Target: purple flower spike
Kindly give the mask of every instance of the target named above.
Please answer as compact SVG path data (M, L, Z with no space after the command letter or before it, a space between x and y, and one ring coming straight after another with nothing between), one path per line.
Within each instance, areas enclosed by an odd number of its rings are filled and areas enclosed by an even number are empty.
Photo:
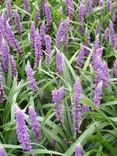
M24 10L28 12L29 13L30 12L30 8L28 0L24 0Z
M34 42L35 36L35 25L33 21L30 28L30 40L31 48L34 49L34 45L35 41Z
M46 53L46 61L47 65L49 65L51 57L51 37L47 35L46 35L45 39Z
M31 146L31 142L28 132L25 122L24 115L23 111L18 107L16 106L15 105L16 109L15 107L16 111L15 109L16 113L16 130L19 143L21 144L24 151L31 152L32 148Z
M73 15L73 12L74 8L73 4L73 0L65 0L66 7L67 13L67 14L69 17L70 19Z
M7 155L4 149L0 143L0 156L7 156Z
M102 85L103 85L102 81L100 82L99 83L96 87L94 91L93 98L93 103L94 103L96 107L100 107L99 106L101 102L102 94Z
M83 44L81 44L80 47L79 54L78 52L76 63L78 67L82 67L83 59L84 61L85 50L83 46Z
M40 137L40 127L37 119L37 115L33 107L31 105L29 108L29 116L30 122L32 129L32 131L34 134L36 141L38 141Z
M11 68L12 72L12 76L13 80L15 76L16 77L17 70L16 67L16 63L14 58L11 54L10 56Z
M27 77L28 83L30 90L35 91L39 90L38 89L38 87L35 80L33 76L33 71L31 67L29 60L25 69Z
M106 88L109 84L109 71L108 66L106 62L104 62L103 67L103 83Z
M99 42L100 44L99 38L99 34L97 34L94 42L93 50L96 51L99 47Z
M116 48L117 45L116 40L116 36L114 30L113 24L112 21L110 21L109 26L109 31L111 43L113 48Z
M45 15L46 2L46 0L42 0L42 5L43 15Z
M40 33L42 45L46 44L45 43L46 30L45 22L43 22L40 28Z
M64 89L62 86L61 88L53 90L52 93L52 100L55 106L54 110L57 121L61 121L59 122L63 123L61 115L62 111L62 105L60 103L63 97L64 93Z
M21 33L22 32L22 28L20 20L20 17L18 13L17 8L14 13L15 24L16 26L17 32Z
M83 154L81 145L77 144L79 145L76 145L75 150L75 155L73 156L83 156L82 152Z
M89 10L92 11L93 7L93 1L92 0L88 0L88 2Z
M37 5L36 10L35 21L37 27L40 20L40 11L38 6Z
M7 21L6 26L6 35L8 39L8 42L18 53L20 56L22 53L22 51L18 42L14 35L13 31L12 31L11 27Z
M57 48L60 48L61 43L63 42L64 28L64 21L62 20L61 19L58 29L56 36L56 44Z
M11 0L6 0L6 7L8 16L11 17L12 15Z
M0 62L0 104L4 102L5 100L5 96L4 89L2 83L2 67Z
M60 51L58 51L56 55L56 71L58 74L62 74L63 70L63 62L62 55Z
M73 125L73 132L78 133L79 133L80 129L80 126L81 112L80 97L81 87L79 78L77 78L74 84L73 92L72 103L72 111Z
M40 35L36 30L35 35L35 42L34 46L35 52L35 58L34 67L37 67L38 66L42 55L42 52L41 39Z
M5 41L6 40L2 40L0 48L1 53L2 57L2 63L5 73L8 73L8 62L9 58L8 60L9 53L6 45L7 45Z
M116 59L113 66L113 77L116 78L117 78L117 59Z
M103 67L102 58L100 56L96 56L95 61L94 67L95 73L95 83L97 86L99 82L103 80Z
M109 11L110 13L111 9L111 1L110 0L106 0L108 12Z
M51 11L48 5L47 4L46 2L45 9L46 20L46 24L47 30L49 30L52 20Z
M85 113L89 111L90 110L89 107L90 106L84 105L82 107L82 113Z

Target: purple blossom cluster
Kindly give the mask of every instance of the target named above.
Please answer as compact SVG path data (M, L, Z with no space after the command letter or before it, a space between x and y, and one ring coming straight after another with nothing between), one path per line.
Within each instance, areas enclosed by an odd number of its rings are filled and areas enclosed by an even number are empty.
M28 83L30 90L35 91L39 90L38 89L38 87L35 80L33 76L33 69L32 69L29 61L28 60L27 65L25 69L27 77Z
M63 70L63 60L62 55L60 51L59 50L56 54L56 71L58 74L62 74Z
M12 0L6 0L6 5L7 13L9 17L12 16L11 1Z
M102 88L103 82L101 82L103 81L99 82L94 91L93 100L93 104L94 102L95 106L99 107L99 106L101 102L102 92Z
M73 0L65 0L66 7L67 15L70 17L68 18L72 18L74 9Z
M73 126L73 132L78 133L80 132L80 126L81 114L82 108L81 110L80 99L80 95L81 89L80 80L81 79L77 78L74 84L73 92L72 103L72 112Z
M29 108L29 117L31 125L32 131L34 134L36 142L37 141L39 140L40 136L40 127L37 119L37 115L33 107L31 105Z
M40 33L39 35L38 31L35 31L34 45L35 55L34 67L37 67L39 64L42 54L42 47Z
M7 155L4 149L0 143L0 156L7 156Z
M51 37L48 35L45 36L45 40L46 52L46 62L48 66L50 64L51 54Z
M31 142L28 132L25 121L24 117L24 113L19 107L15 106L16 118L16 130L19 143L21 144L24 151L32 152L31 151L32 149Z
M77 144L75 148L75 155L73 156L83 156L82 148L80 144Z
M70 25L69 17L67 17L66 20L61 19L61 20L59 24L58 30L56 36L56 46L58 49L59 47L60 49L61 43L65 42L63 43L67 46L68 41L69 37L69 23Z
M61 114L62 116L62 105L60 104L64 94L64 88L62 87L58 89L54 89L52 92L52 100L54 104L54 108L55 116L57 120L58 121L62 123L63 123L62 118Z
M18 12L17 8L14 13L14 16L16 28L18 33L21 33L22 32L22 28L20 20L20 17L18 13Z

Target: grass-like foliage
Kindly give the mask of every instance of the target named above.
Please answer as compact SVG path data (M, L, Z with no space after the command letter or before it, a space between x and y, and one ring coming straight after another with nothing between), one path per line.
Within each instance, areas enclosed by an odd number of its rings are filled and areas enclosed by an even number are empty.
M65 156L117 156L117 68L117 0L1 0L0 3L0 156L52 156L56 155Z

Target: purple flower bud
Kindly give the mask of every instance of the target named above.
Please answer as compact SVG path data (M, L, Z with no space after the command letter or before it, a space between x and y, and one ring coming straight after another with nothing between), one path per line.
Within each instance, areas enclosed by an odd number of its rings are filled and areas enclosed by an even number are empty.
M104 33L104 40L107 41L109 34L109 32L108 27L107 27Z
M38 87L35 80L33 76L33 71L31 67L29 60L25 69L27 77L28 83L30 90L35 91L39 90L38 89Z
M73 0L65 0L66 7L67 13L67 14L69 17L70 19L73 15L74 8L73 4Z
M32 130L32 131L34 134L36 141L38 141L40 137L40 127L37 119L37 115L33 107L31 105L29 108L29 117Z
M46 22L47 30L49 30L52 20L51 11L48 5L47 4L46 2L45 8Z
M47 65L49 65L51 57L51 37L47 35L46 35L45 39L46 53L46 59Z
M7 155L4 149L0 143L0 156L7 156Z
M36 31L35 34L35 40L33 41L35 41L34 45L35 53L35 58L34 67L37 67L39 64L42 54L41 40L40 34Z
M115 31L114 33L114 29L112 21L110 21L109 26L109 31L111 43L113 48L116 48L117 45Z
M11 17L12 15L11 0L6 0L6 6L8 17Z
M44 46L45 43L46 30L45 22L43 22L40 28L40 31L41 41Z
M18 13L17 8L14 13L15 24L16 26L17 32L21 33L22 31L22 27L20 21L20 17Z
M53 90L52 93L52 100L55 106L54 110L57 121L61 121L59 122L63 123L61 115L62 111L62 105L60 103L63 97L64 93L64 89L62 86L61 88Z
M117 78L117 59L116 59L113 66L113 77L116 78Z
M110 0L106 0L108 12L109 11L110 13L111 9L111 1Z
M15 110L16 108L16 130L19 143L21 144L24 151L26 151L30 152L32 150L30 137L29 136L27 128L25 123L24 114L22 110L18 107L16 106Z
M61 19L58 29L56 36L56 44L57 48L60 48L61 43L63 42L64 28L64 21L62 20Z
M58 51L56 55L56 71L58 74L62 74L63 70L63 62L62 55L60 51Z
M61 101L63 97L64 92L64 88L62 87L58 89L54 89L52 92L52 100L54 104L59 104Z
M14 35L13 31L12 31L11 27L7 21L6 26L6 35L9 40L8 41L8 42L18 53L20 56L22 53L22 51L18 42Z
M30 40L31 48L34 49L34 45L35 33L35 25L33 21L30 28Z
M12 72L12 76L13 80L15 76L16 77L17 70L16 67L16 63L14 58L11 54L10 56L11 68Z
M4 102L5 100L5 96L4 89L2 83L2 72L1 61L0 64L0 104Z
M43 15L45 15L45 10L46 4L46 0L42 0L42 5Z
M56 140L54 139L52 139L51 142L52 147L55 147L56 143Z
M83 156L82 152L83 154L81 145L77 144L79 145L76 145L75 150L75 155L73 156Z
M78 67L82 67L82 65L84 58L85 51L82 43L80 46L79 54L78 52L76 63Z
M82 113L86 113L86 112L90 111L89 106L85 105L84 105L82 107Z
M84 19L84 15L85 17L87 12L86 10L86 6L82 1L79 6L78 17L79 22L81 22L82 23Z
M37 27L40 20L40 11L37 5L36 9L36 13L35 17L36 15L35 20L36 25Z
M80 126L81 112L80 97L81 87L79 78L77 78L75 82L73 90L72 105L72 111L73 125L73 132L78 133L80 129Z
M64 33L63 40L66 46L67 46L67 45L69 38L69 26L70 22L69 17L67 17L64 23Z
M88 6L90 11L92 11L93 5L93 1L92 0L88 0Z
M96 87L94 91L93 98L93 103L98 107L100 105L102 96L102 84L103 86L102 82L103 81L99 82L99 83Z
M104 62L103 65L103 83L106 88L109 84L109 71L108 66L106 62Z
M28 0L24 0L24 10L28 12L29 13L30 12L30 8Z
M0 50L2 57L2 63L5 73L8 73L8 63L9 57L8 59L9 54L8 50L6 45L7 45L5 41L6 40L2 40L0 48Z

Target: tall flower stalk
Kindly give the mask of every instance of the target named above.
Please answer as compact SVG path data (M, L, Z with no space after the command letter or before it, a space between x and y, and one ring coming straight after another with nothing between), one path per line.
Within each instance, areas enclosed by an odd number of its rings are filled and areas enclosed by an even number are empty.
M52 93L52 100L54 104L54 108L55 116L57 120L58 121L62 123L63 123L62 114L62 105L60 104L64 94L64 89L62 86L61 88L53 90Z
M32 130L33 133L35 137L36 142L39 140L40 136L40 128L37 118L37 114L32 106L30 106L29 109L29 117Z
M25 121L24 116L24 114L22 110L17 106L15 106L16 120L16 130L19 143L22 145L22 148L24 151L31 152L32 149L31 142L28 132Z
M25 69L27 77L28 83L30 90L35 91L39 90L38 89L38 87L35 80L33 76L33 71L31 67L30 63L28 60L27 65Z
M80 97L81 88L80 81L80 80L77 76L76 82L75 80L73 91L72 104L72 112L73 126L73 132L78 133L80 132L80 127L81 113Z

